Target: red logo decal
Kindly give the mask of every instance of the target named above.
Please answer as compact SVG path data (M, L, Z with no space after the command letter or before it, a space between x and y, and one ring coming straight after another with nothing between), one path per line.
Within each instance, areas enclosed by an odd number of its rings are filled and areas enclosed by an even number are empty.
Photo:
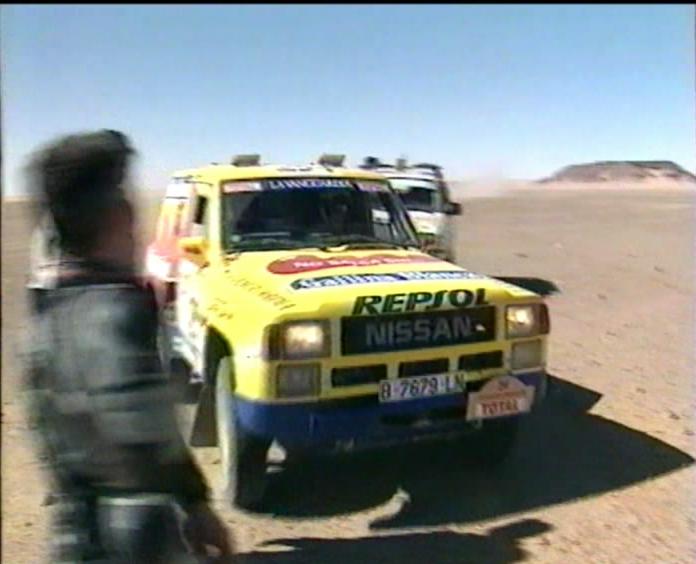
M275 274L294 274L327 269L333 268L358 267L369 267L383 265L395 265L428 262L436 262L441 260L428 255L416 254L401 256L383 254L381 255L371 255L367 257L360 257L346 256L334 258L322 258L310 255L306 255L275 261L268 265L268 270Z

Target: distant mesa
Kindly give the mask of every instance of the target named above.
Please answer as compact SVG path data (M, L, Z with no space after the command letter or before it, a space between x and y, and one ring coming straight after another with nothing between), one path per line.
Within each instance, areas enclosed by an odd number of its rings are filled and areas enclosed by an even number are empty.
M562 182L614 182L618 181L631 182L650 180L664 180L696 183L696 176L672 161L601 161L599 162L571 165L561 169L551 176L538 181L539 183Z

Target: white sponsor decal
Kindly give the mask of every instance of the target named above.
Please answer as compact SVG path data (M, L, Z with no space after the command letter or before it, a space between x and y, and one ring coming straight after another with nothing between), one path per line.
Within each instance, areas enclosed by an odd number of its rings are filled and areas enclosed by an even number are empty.
M278 189L297 189L328 188L352 188L352 182L346 179L334 178L299 178L297 179L279 179L267 180L266 184L268 188L273 190Z
M381 192L388 191L387 184L383 182L369 181L356 181L356 184L360 190L370 192Z
M299 279L290 284L294 290L315 289L367 284L401 282L455 280L465 280L486 279L486 276L473 272L472 271L424 271L402 272L379 274L363 274L339 275Z
M379 209L373 209L372 212L373 221L376 223L385 224L387 225L391 223L390 215L387 211Z
M252 181L232 181L223 183L222 187L224 193L251 192L261 191L261 183Z

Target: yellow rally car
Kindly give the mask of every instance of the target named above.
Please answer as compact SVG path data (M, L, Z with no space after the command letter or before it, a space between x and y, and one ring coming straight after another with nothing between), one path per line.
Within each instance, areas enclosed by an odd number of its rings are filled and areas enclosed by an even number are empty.
M473 432L480 440L469 454L486 463L499 462L513 444L519 416L528 413L545 397L545 369L549 316L540 294L462 268L422 252L406 209L383 176L366 170L343 168L340 160L323 159L306 167L260 166L255 157L176 173L161 213L179 213L179 218L161 218L157 237L167 242L178 235L178 254L167 244L153 243L148 252L151 279L169 316L168 342L175 358L182 359L203 385L198 401L198 445L217 443L231 502L248 507L261 501L266 480L267 451L274 440L289 451L358 449L428 438L455 437Z

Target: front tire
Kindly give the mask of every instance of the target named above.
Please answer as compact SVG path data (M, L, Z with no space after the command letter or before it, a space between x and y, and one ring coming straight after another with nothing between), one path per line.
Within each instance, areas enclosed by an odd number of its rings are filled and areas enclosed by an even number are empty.
M215 408L223 494L229 503L244 509L255 509L262 503L267 484L266 461L270 441L262 440L252 436L240 428L235 408L235 401L228 384L231 370L231 357L225 357L219 361L216 374L215 395Z

